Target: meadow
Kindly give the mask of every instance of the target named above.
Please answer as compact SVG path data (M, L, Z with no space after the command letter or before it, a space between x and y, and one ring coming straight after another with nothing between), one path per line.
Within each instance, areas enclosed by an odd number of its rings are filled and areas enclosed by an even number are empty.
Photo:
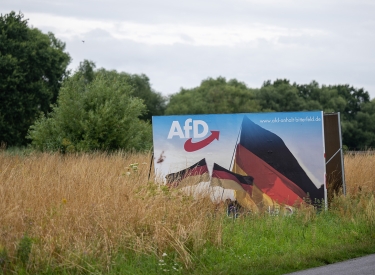
M117 152L112 154L101 153L64 155L41 153L11 154L4 150L0 154L0 274L282 274L351 258L375 252L375 156L369 153L360 155L344 155L347 196L337 193L329 203L329 209L318 211L310 207L300 208L292 215L244 214L235 219L228 217L224 204L214 204L208 199L195 199L176 190L171 190L153 181L153 173L149 176L151 154Z

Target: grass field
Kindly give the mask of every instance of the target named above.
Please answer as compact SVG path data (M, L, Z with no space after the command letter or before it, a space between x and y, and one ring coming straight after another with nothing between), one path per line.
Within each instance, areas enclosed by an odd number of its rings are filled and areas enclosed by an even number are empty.
M334 196L328 211L317 212L310 208L300 209L291 216L261 214L243 215L236 219L227 218L224 205L215 205L208 199L196 200L177 191L171 191L154 183L149 175L150 155L118 153L110 155L101 154L66 155L33 153L26 155L12 154L2 151L0 155L0 274L203 274L280 274L321 265L375 252L375 156L369 154L344 156L347 194Z

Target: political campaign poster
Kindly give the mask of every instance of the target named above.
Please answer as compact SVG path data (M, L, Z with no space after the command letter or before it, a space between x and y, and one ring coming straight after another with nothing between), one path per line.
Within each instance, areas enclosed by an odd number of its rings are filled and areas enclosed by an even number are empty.
M164 116L154 116L152 120L153 130L154 156L154 166L157 180L173 188L194 188L195 192L211 191L213 197L220 200L230 199L238 201L241 205L249 209L260 209L278 205L285 205L294 206L304 203L320 203L326 198L325 177L325 158L323 116L322 110L312 112L253 113L237 114L186 115Z

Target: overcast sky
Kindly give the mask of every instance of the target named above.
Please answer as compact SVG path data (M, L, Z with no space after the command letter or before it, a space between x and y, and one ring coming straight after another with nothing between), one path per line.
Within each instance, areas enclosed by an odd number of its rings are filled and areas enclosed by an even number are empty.
M222 76L228 79L234 78L245 83L252 88L259 88L265 80L288 79L299 84L306 84L314 80L323 85L349 84L357 88L363 88L370 93L370 98L375 98L375 0L187 0L139 0L135 1L117 0L1 0L0 13L5 14L11 11L22 12L29 21L29 25L37 28L46 33L51 30L57 38L66 43L66 49L73 59L70 67L73 71L82 60L87 59L95 62L98 68L113 69L133 74L145 73L149 78L154 90L166 95L179 92L180 88L192 88L200 85L205 78Z

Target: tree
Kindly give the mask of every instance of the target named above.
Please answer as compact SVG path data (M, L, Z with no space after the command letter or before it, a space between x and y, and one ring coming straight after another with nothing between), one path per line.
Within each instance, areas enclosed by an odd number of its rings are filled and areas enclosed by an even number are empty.
M65 48L65 44L56 38L52 33L44 34L37 29L28 27L28 23L22 13L17 14L13 12L0 16L0 127L0 140L10 146L20 145L24 145L28 142L25 138L28 128L38 116L40 112L47 113L50 109L50 105L56 101L62 81L67 75L67 67L71 59L68 53L64 52Z
M85 59L84 61L80 62L78 69L78 73L83 77L81 78L85 83L89 83L92 82L95 76L94 74L96 66L96 65L93 61L87 60Z
M140 75L134 74L130 76L130 80L134 89L134 96L135 96L143 100L143 101L146 106L146 111L140 118L146 121L151 121L152 116L159 116L164 114L166 106L166 100L160 93L156 92L152 89L150 84L149 79L146 75L142 74Z
M264 82L263 86L258 90L256 91L255 96L259 102L262 112L266 111L267 112L272 111L276 112L297 111L307 110L308 108L306 102L300 95L296 86L291 84L290 84L289 80L283 79L278 79L272 83L270 80Z
M151 87L151 85L147 76L143 74L139 75L135 74L131 75L124 72L118 73L127 83L133 87L133 96L142 99L146 107L146 111L139 117L145 121L151 121L152 116L163 115L165 110L166 103L166 99L159 93L155 92ZM95 70L96 66L94 62L87 60L82 61L84 62L80 62L77 72L82 75L82 80L86 83L91 82L95 76L95 71L100 71L104 72L106 70L102 68L98 70Z
M375 148L375 123L374 125L375 117L375 100L370 101L362 103L360 106L360 111L356 112L354 118L350 119L342 118L343 137L344 143L348 148L355 150L364 150L370 148Z
M227 81L224 77L219 77L216 79L209 78L203 81L200 86L192 89L181 89L181 91L171 96L165 112L167 114L198 114L221 113L230 113L253 112L261 111L258 104L254 97L254 91L248 88L245 84L234 79Z
M79 71L63 83L56 106L48 116L42 115L30 129L28 137L32 140L32 147L42 151L56 151L69 152L83 151L87 152L96 150L111 151L120 149L129 150L140 150L149 149L152 144L151 125L138 118L147 111L141 99L132 96L135 88L129 83L127 74L101 69L93 73L93 79L89 82L85 81L87 76Z
M332 85L328 86L324 85L320 86L317 81L313 81L308 84L291 84L287 79L278 79L272 83L270 80L265 81L261 89L256 91L255 95L261 106L262 111L275 111L279 112L292 111L302 111L321 110L326 113L335 112L340 112L342 130L343 144L352 149L361 149L375 145L375 139L374 128L372 123L374 103L369 101L369 94L362 89L358 89L348 85Z

